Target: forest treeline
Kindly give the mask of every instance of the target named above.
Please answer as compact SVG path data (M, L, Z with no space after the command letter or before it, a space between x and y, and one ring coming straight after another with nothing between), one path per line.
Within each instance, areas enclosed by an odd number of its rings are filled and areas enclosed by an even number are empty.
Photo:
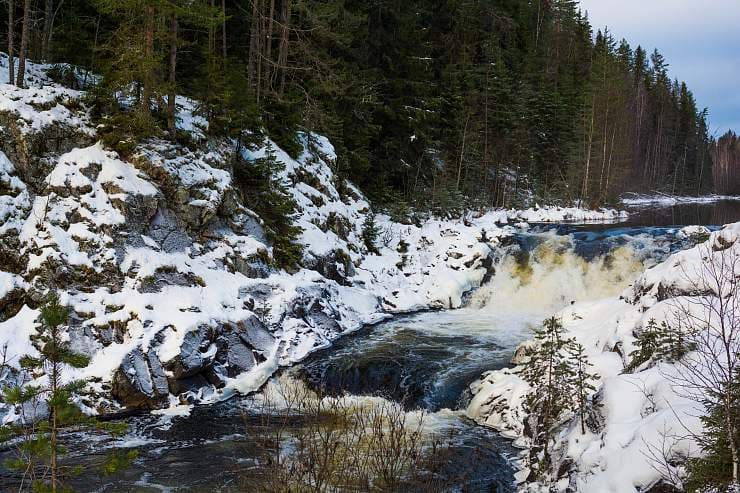
M5 0L9 54L53 63L68 62L93 73L92 105L119 142L121 132L136 140L157 134L176 139L174 94L185 94L200 102L199 111L209 122L210 134L240 137L244 129L265 131L289 152L297 152L296 133L302 127L327 135L338 149L337 171L359 185L376 202L444 211L477 206L517 206L529 201L584 203L592 206L612 202L625 191L699 194L728 188L738 166L707 133L707 111L699 109L687 84L671 79L664 56L618 40L607 30L595 32L575 0ZM718 180L712 177L712 159L720 161ZM14 80L23 84L22 66Z
M714 186L716 193L728 195L740 195L740 139L732 130L713 142L712 151Z

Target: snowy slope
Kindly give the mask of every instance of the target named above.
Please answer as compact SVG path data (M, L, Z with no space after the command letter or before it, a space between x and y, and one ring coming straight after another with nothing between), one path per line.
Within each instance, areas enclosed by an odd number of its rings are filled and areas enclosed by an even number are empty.
M181 403L206 402L257 389L278 367L296 362L342 335L397 312L462 306L464 294L478 286L490 271L498 239L514 231L509 221L619 220L616 211L587 212L576 209L534 209L527 211L495 211L463 221L432 220L420 226L396 224L383 215L377 218L382 233L376 245L380 254L370 254L362 243L361 228L371 206L356 188L332 175L335 152L326 138L311 134L302 135L303 153L295 160L269 141L247 151L226 140L207 140L203 131L206 123L194 113L195 103L178 97L179 124L199 145L192 149L155 139L141 144L126 160L97 141L82 99L84 93L56 85L45 72L51 67L30 63L27 90L0 83L0 346L7 344L7 360L18 378L18 357L35 351L30 339L38 319L38 307L45 294L54 288L72 309L72 322L67 331L74 348L91 356L89 367L64 373L69 378L85 378L89 383L90 396L84 402L90 412L109 412L123 407L160 408ZM260 218L243 204L233 184L234 166L246 166L271 150L284 166L282 178L301 210L294 220L303 229L304 269L292 274L270 267L271 247L264 237ZM0 406L0 419L13 419L13 410ZM0 58L0 81L7 78L6 58Z
M691 353L678 363L654 362L644 364L631 373L624 373L630 354L636 347L636 337L652 319L676 326L687 326L686 310L700 310L700 300L716 303L716 289L699 281L709 265L739 265L728 259L740 257L740 222L710 234L708 240L693 248L672 255L665 261L648 270L618 298L574 304L557 314L570 336L574 337L585 347L589 360L600 377L594 399L600 406L590 413L586 434L582 435L577 418L569 417L558 427L553 451L555 462L549 480L555 484L555 491L601 492L628 492L645 491L668 476L680 477L682 461L699 453L696 443L686 437L701 431L702 408L676 384L681 364L694 365L699 360ZM496 428L529 452L530 440L526 432L526 417L523 406L528 387L513 368L490 372L471 385L473 395L467 414L480 423ZM549 491L546 485L522 485L523 490ZM685 234L708 234L706 230L694 227L685 229ZM668 467L655 459L664 455L671 461ZM530 473L524 468L517 477L523 481Z

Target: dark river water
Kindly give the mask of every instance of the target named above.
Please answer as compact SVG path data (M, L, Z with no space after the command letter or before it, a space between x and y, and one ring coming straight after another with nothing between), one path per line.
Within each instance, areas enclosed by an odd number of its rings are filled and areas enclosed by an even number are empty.
M530 337L532 327L570 302L619 295L644 268L691 244L677 234L679 226L699 224L715 227L740 219L740 202L722 202L714 204L643 208L633 212L628 222L605 225L537 225L515 236L493 279L471 297L467 308L458 311L425 313L401 317L360 331L337 342L333 347L314 354L300 365L283 373L283 378L300 381L312 389L330 395L378 396L402 403L407 412L426 412L424 425L433 432L454 430L450 456L442 472L454 485L449 491L513 492L516 451L495 432L476 425L466 417L468 386L486 371L507 366L517 345ZM116 441L88 435L78 437L72 450L74 463L83 465L82 473L74 482L77 491L126 491L137 492L172 491L257 491L244 478L244 470L255 466L256 446L254 438L261 430L261 410L253 398L241 397L222 403L194 408L186 417L147 416L129 417L130 433ZM138 449L139 456L128 469L113 478L103 478L92 466L112 445ZM18 489L6 473L0 477L0 491ZM527 279L520 277L522 262L527 265ZM299 414L288 426L302 427Z
M705 204L695 204L685 203L668 206L653 205L636 207L627 209L631 214L627 224L633 226L676 226L699 225L710 225L719 226L740 221L740 200L726 200Z

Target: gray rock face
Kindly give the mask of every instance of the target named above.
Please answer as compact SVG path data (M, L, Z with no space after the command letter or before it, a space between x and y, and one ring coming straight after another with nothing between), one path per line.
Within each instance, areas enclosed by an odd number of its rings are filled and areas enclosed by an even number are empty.
M317 271L324 277L345 285L350 284L349 278L355 275L354 267L348 254L341 250L335 250L325 256L321 257L312 257L304 259L306 268Z
M263 323L255 316L251 316L250 318L238 324L240 331L240 336L244 342L248 344L263 355L267 355L273 349L276 342L274 337L267 329Z
M192 331L186 334L180 349L180 354L165 365L173 374L175 379L182 379L190 377L202 372L213 364L216 354L215 348L213 346L211 331L208 327L203 327L195 331Z
M145 354L141 349L137 348L127 355L113 377L112 394L123 406L131 408L138 408L155 409L167 406L169 393L168 382L163 368L154 351L150 350Z
M331 299L330 294L324 289L317 289L315 290L303 290L302 294L294 300L290 310L290 314L293 318L297 318L302 320L310 327L326 333L338 333L342 331L341 327L338 321L342 319L341 315L327 300Z
M202 231L209 221L215 217L221 208L226 190L221 178L229 175L220 168L231 161L232 150L225 142L212 149L208 147L194 151L165 141L153 140L138 149L132 161L135 166L146 173L159 187L165 195L168 204L177 216L192 233Z
M184 232L184 225L180 222L175 214L171 210L164 208L159 208L152 219L146 234L157 242L161 246L164 251L169 253L182 251L193 244L191 237Z
M138 291L145 293L154 293L161 292L166 286L203 286L203 280L191 273L184 274L177 271L166 269L158 269L153 276L144 280Z
M188 402L192 394L207 386L223 387L227 378L233 378L251 369L274 351L275 339L255 315L234 325L204 326L185 335L179 354L173 359L162 364L158 358L154 347L145 353L139 349L134 350L126 357L114 376L112 394L124 407L152 409L167 406L169 392L180 396L181 401Z
M238 332L229 328L219 337L218 342L219 349L218 360L221 368L216 372L222 375L225 373L228 377L234 377L253 368L257 361L251 348L244 340Z
M52 166L53 159L48 157L61 155L77 147L85 147L93 143L92 137L71 126L60 124L48 126L39 131L27 132L23 131L25 124L16 114L5 112L0 112L0 148L15 165L20 177L36 192L43 190L45 178Z

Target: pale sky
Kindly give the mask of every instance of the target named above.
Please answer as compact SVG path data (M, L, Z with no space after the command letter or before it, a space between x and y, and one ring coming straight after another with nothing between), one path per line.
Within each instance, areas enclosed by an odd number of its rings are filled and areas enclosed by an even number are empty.
M581 0L582 9L588 12L594 31L607 25L617 40L625 37L633 48L640 44L650 53L656 46L667 59L671 77L686 81L696 97L699 108L709 107L710 133L720 134L731 128L740 134L740 0Z

